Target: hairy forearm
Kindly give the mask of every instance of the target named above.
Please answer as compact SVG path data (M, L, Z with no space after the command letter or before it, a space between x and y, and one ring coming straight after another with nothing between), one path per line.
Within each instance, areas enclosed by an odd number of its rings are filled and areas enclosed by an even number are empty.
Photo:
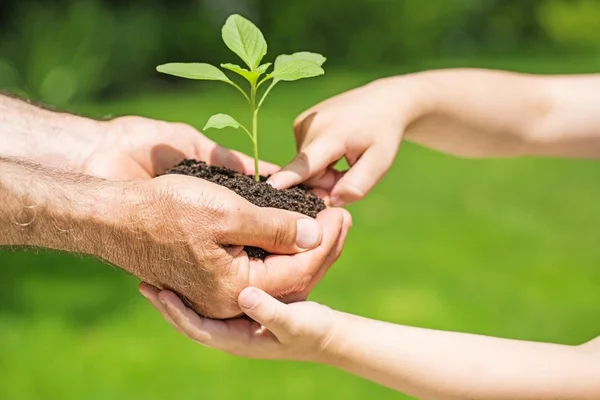
M600 397L600 381L598 375L600 368L600 355L585 351L581 348L553 344L529 342L494 338L482 336L409 327L371 320L338 312L337 319L339 328L330 339L324 359L326 363L402 392L426 399L501 399L516 398L524 400L531 399L594 399Z
M198 264L193 252L193 232L181 231L177 214L169 212L177 207L171 201L174 197L169 194L162 195L152 192L152 181L109 181L98 178L51 168L23 160L0 158L0 246L45 248L94 256L117 266L153 285L176 290L199 304L216 297L217 276ZM197 211L192 208L182 211L184 215L193 215Z
M111 233L122 213L120 207L116 206L115 198L123 198L120 185L88 176L68 173L23 160L0 158L0 196L3 200L0 210L0 246L29 246L53 249L105 257L107 248L116 240Z
M101 122L69 114L55 112L37 107L20 100L0 95L0 157L18 158L33 161L37 163L73 171L78 171L103 137L98 133L102 128Z
M564 76L541 76L489 70L467 69L454 69L423 72L402 77L387 78L387 83L392 86L405 85L405 82L412 81L416 100L421 112L405 131L405 139L434 149L459 156L472 157L495 157L533 155L586 158L600 157L600 97L600 75Z

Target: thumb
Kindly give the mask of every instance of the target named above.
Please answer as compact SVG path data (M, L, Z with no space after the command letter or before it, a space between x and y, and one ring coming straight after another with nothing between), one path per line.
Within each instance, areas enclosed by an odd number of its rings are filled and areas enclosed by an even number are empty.
M238 298L238 302L240 307L244 312L248 316L265 327L280 339L289 335L292 319L288 306L272 297L262 290L252 287L248 287L241 292Z
M258 247L274 254L294 254L315 248L322 242L322 229L320 224L314 219L299 213L273 208L261 207L250 205L248 210L243 210L236 218L234 226L230 227L227 237L229 244Z

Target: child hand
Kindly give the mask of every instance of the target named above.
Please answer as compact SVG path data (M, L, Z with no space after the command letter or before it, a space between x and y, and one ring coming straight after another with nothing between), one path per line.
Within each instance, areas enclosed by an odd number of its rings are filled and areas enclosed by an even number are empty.
M399 149L404 129L418 114L418 104L414 95L413 81L401 79L390 81L383 79L333 97L307 110L296 119L294 125L298 154L293 161L270 177L269 181L275 188L285 188L304 182L313 187L329 191L331 204L335 206L340 206L363 198L386 173L391 166ZM333 169L334 163L345 157L351 168L346 172L341 172Z
M187 308L173 292L163 291L146 284L140 284L140 291L175 329L198 343L238 356L265 359L281 359L301 361L316 361L325 348L332 333L334 324L334 312L329 308L313 302L301 302L287 305L275 299L260 289L250 287L243 290L238 297L239 306L253 321L244 318L225 320L216 320L200 317L191 309Z

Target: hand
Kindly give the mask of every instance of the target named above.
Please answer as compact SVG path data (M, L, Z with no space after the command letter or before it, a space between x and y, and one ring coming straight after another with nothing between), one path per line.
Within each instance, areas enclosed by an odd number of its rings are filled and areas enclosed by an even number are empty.
M219 146L192 127L183 123L172 123L135 116L126 116L98 124L100 138L81 164L80 172L112 180L148 179L164 172L184 159L194 159L229 168L249 175L254 172L253 160L244 154ZM262 174L268 175L280 170L278 166L260 161L259 167Z
M238 356L265 359L280 359L302 361L316 361L325 351L335 326L335 312L327 307L313 302L301 302L287 305L273 298L263 291L252 287L244 289L238 297L239 306L252 321L244 318L222 321L199 317L194 311L186 307L173 292L161 291L149 285L141 284L140 291L173 327L196 342Z
M109 234L120 242L117 246L104 249L103 258L121 267L157 287L174 290L188 300L198 313L216 318L229 318L240 314L236 299L239 292L248 285L257 286L276 296L292 299L305 298L341 253L351 219L346 210L329 208L320 213L315 220L300 214L277 209L256 207L226 188L199 179L181 175L167 175L135 184L129 191L129 200L125 201L120 193L115 200L118 215L124 215L109 228ZM256 246L275 254L263 260L249 259L242 246ZM124 182L129 188L133 183Z
M385 174L391 166L399 148L404 127L411 121L416 106L410 85L406 84L401 90L396 87L392 88L384 82L376 81L370 84L347 92L329 99L305 111L295 120L294 127L298 153L294 160L271 177L268 181L278 188L286 188L304 181L311 186L331 192L331 205L340 206L363 198ZM346 172L339 172L333 168L334 164L345 157L351 168Z
M20 245L31 245L93 255L108 261L159 287L176 290L193 305L198 312L218 318L226 318L241 314L235 299L242 288L253 284L279 296L295 299L304 297L339 256L350 224L350 217L345 211L332 209L322 212L316 220L291 212L256 207L226 188L192 177L169 175L151 179L185 158L194 158L235 169L244 173L254 173L251 158L216 145L188 125L163 122L140 117L122 117L104 123L66 114L57 114L0 96L0 108L7 112L8 121L0 126L0 138L17 131L17 140L10 146L0 147L0 157L30 160L25 163L7 160L18 182L6 174L7 189L16 210L22 202L46 204L47 219L36 216L36 224L27 224L27 232L13 233L13 226L5 236L8 244L18 239ZM249 260L242 248L247 245L261 247L277 255L262 261ZM278 168L262 162L261 173L267 174ZM48 171L32 165L30 161L46 166ZM29 181L27 186L14 184Z

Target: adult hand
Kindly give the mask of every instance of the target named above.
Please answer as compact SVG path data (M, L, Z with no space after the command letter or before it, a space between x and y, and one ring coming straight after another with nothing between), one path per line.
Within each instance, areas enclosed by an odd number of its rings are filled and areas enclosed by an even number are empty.
M223 166L249 175L254 172L253 159L244 154L219 146L189 125L182 123L173 123L135 116L126 116L103 122L98 122L97 129L99 138L82 159L79 170L84 173L112 180L145 179L154 177L174 166L184 159L195 159L211 164ZM259 166L261 174L269 175L279 170L278 166L260 161Z
M178 175L167 175L143 183L140 189L142 202L135 200L137 213L131 235L124 228L122 233L125 237L122 256L112 261L129 270L146 282L160 288L173 289L190 301L197 312L215 318L229 318L240 314L236 299L239 292L246 286L256 286L277 297L293 300L304 299L341 253L351 221L348 211L332 208L321 212L315 220L302 215L277 209L256 207L227 189L199 179ZM274 254L264 260L250 259L243 249L244 245L260 247ZM122 226L127 228L132 222L123 221Z
M217 318L226 318L240 314L235 299L240 290L251 282L277 296L287 296L292 299L305 297L339 255L350 223L350 216L342 210L331 209L323 212L315 220L291 212L256 207L227 189L200 179L178 175L167 175L150 179L185 158L194 158L249 173L253 172L252 159L216 145L188 125L163 122L140 117L123 117L104 122L41 110L20 102L0 97L0 107L8 120L0 124L0 136L16 133L17 140L10 146L0 146L0 157L8 157L5 163L11 167L2 178L13 209L6 207L7 221L17 215L29 224L20 228L9 223L0 235L0 244L33 245L94 255L121 267L158 287L176 290L193 304L197 312ZM249 260L243 249L244 245L261 247L275 254L264 261ZM44 218L35 215L34 225L26 220L32 210L21 207L32 202L44 204ZM262 162L260 172L267 175L278 168ZM38 164L11 162L11 158L32 160Z

